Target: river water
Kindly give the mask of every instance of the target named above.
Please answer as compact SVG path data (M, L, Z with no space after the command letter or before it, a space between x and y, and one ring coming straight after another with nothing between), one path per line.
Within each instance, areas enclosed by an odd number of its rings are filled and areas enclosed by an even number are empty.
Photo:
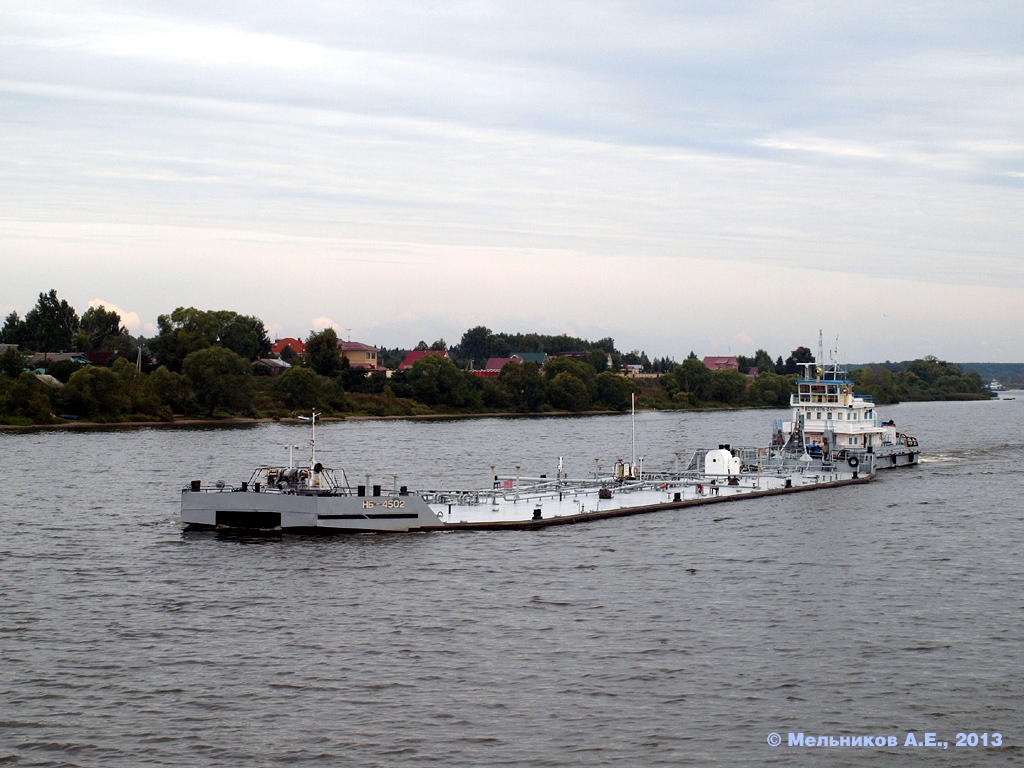
M21 766L564 766L1021 764L1024 739L1024 608L1022 488L1024 398L998 402L905 404L880 410L923 443L922 465L888 472L866 485L525 532L253 538L183 533L177 521L180 488L193 478L239 482L259 463L287 461L287 444L308 447L308 427L272 424L243 428L73 430L0 433L0 763ZM425 487L482 486L491 473L553 474L559 455L576 475L630 456L629 416L329 423L317 429L318 452L325 464L346 468L350 481ZM637 415L638 446L648 468L667 467L697 446L765 444L775 411ZM899 737L899 747L789 747L788 734ZM953 747L958 732L1003 733L1002 747ZM935 732L950 748L903 747L907 732ZM766 743L773 731L783 735L779 748Z

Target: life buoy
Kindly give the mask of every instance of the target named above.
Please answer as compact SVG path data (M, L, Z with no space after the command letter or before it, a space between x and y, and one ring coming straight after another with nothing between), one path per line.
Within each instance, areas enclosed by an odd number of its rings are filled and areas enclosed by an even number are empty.
M848 458L848 465L852 468L856 468L859 464L859 459L855 456Z

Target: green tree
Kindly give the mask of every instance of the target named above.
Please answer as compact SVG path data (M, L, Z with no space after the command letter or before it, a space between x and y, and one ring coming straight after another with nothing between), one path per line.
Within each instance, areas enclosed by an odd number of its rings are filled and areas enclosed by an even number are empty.
M628 410L631 404L632 385L622 376L606 371L596 377L597 400L608 409L621 411Z
M747 394L750 404L782 407L788 405L790 394L796 391L795 376L783 376L773 373L774 365L771 365L768 370L759 373L755 379L750 383Z
M148 375L146 381L160 404L167 406L173 413L184 414L192 412L195 406L194 394L188 379L182 374L170 371L166 366L160 366Z
M804 371L802 364L815 362L813 354L809 348L802 346L798 346L785 361L783 374L798 374L802 375Z
M338 373L341 363L341 359L336 332L331 328L327 328L318 333L312 332L306 341L305 356L310 365L317 374L328 377L333 377Z
M270 348L270 342L261 319L251 316L244 316L228 310L206 311L191 307L179 307L169 315L160 315L157 322L159 333L149 344L150 348L160 362L172 371L181 371L184 359L193 352L213 346L222 346L251 361L268 353Z
M758 349L755 353L753 358L752 365L757 368L759 374L767 372L772 373L777 373L774 362L769 354L763 349Z
M701 360L697 359L692 353L676 368L675 375L678 385L678 390L690 396L690 401L701 401L710 399L710 389L711 373Z
M201 408L211 417L217 409L232 412L245 412L251 407L254 391L254 380L250 363L247 359L223 347L209 347L192 353L183 362L183 373L189 381Z
M645 352L634 349L627 353L621 355L621 364L626 365L641 365L644 372L650 372L651 363Z
M588 401L594 401L597 395L596 384L596 370L587 362L567 357L556 357L547 359L544 368L544 374L549 383L553 383L554 379L561 373L565 372L569 373L581 381L588 390Z
M297 410L309 410L320 406L323 388L323 379L310 368L295 367L285 371L275 382L275 388L286 408Z
M230 312L231 316L223 326L220 332L218 341L222 345L251 361L265 356L270 353L271 342L261 319L254 316L238 315Z
M739 405L744 401L747 387L750 380L747 376L734 369L723 369L711 372L710 385L710 399L716 402L733 405Z
M420 402L432 406L442 405L454 408L463 408L473 404L472 389L466 373L458 368L449 358L438 355L424 355L406 371L406 382L410 387L414 398Z
M479 377L474 377L479 388L481 397L481 401L484 407L490 410L506 411L514 409L514 403L512 398L508 391L504 386L500 385L496 379L492 379Z
M0 372L13 379L18 378L25 367L26 356L15 348L10 346L0 357Z
M548 389L548 399L553 407L560 410L579 411L589 408L590 404L590 397L586 384L576 376L567 371L561 371L550 381Z
M36 306L26 314L26 335L29 343L38 351L47 352L69 350L75 333L79 327L79 318L73 307L65 300L58 299L56 291L52 289L47 294L40 293Z
M53 406L51 400L52 389L41 382L34 374L23 372L18 377L8 388L4 405L6 412L13 416L29 419L34 423L43 424L53 423Z
M605 372L609 368L607 355L602 349L594 349L587 354L585 361L591 365L597 374Z
M892 372L883 367L874 368L868 366L863 369L851 372L850 377L854 382L859 393L872 396L877 404L881 405L898 403L900 399L899 388L896 378Z
M116 339L122 332L121 319L119 314L102 306L91 307L83 313L80 323L80 330L88 338L88 348L82 351L101 349L107 339Z
M322 384L322 391L321 398L324 403L334 411L348 411L353 410L354 405L352 400L345 391L340 380L336 379L334 380L321 380Z
M173 372L181 372L185 358L194 352L209 347L214 344L218 336L219 324L214 314L191 307L187 308L179 307L170 314L157 316L158 335L149 342L149 347L159 362Z
M539 366L533 362L518 363L513 361L505 364L499 373L498 380L499 385L507 391L514 409L523 412L534 412L540 410L545 401L546 395L546 384L539 371Z
M88 366L74 373L59 395L63 409L80 416L115 418L129 412L132 404L128 383L111 368L100 366Z
M16 311L12 311L6 318L2 331L2 342L6 344L25 345L29 342L26 322L21 319Z
M464 359L481 366L490 355L490 346L492 331L484 326L477 326L468 330L464 333L458 346L459 355Z
M83 364L73 360L58 360L46 365L46 373L56 378L63 383L67 384L72 375L83 368Z

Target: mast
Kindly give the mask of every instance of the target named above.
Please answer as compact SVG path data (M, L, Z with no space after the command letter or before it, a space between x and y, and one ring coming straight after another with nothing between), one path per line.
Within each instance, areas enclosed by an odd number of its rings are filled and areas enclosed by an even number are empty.
M630 473L632 474L635 470L637 461L636 458L636 441L635 418L635 391L631 395L631 462Z
M311 452L310 469L311 469L316 465L315 452L315 428L317 413L313 408L311 421L312 431L312 435L310 441Z

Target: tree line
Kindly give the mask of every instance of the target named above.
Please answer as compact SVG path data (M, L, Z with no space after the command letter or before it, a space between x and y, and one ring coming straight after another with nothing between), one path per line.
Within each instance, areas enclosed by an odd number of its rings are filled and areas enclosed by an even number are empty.
M210 311L180 307L158 318L156 337L132 337L116 312L98 306L80 315L52 289L22 319L14 311L6 318L0 337L9 347L0 358L0 421L11 424L42 424L73 417L93 421L170 420L178 416L211 417L242 416L285 417L314 408L328 415L408 416L435 413L538 413L558 411L628 410L635 394L641 407L680 408L755 406L784 407L795 388L798 365L814 359L807 347L798 347L784 360L759 349L751 358L740 358L740 369L709 371L693 352L679 365L669 358L651 361L641 351L620 352L610 337L593 342L565 335L494 333L482 325L468 330L454 347L440 339L431 344L421 341L415 348L442 353L424 355L407 370L373 371L351 366L341 354L334 329L310 332L303 355L289 354L291 366L277 377L260 376L253 362L267 356L272 345L261 319L226 310ZM979 394L985 390L978 374L963 374L955 365L928 358L907 363L899 372L868 368L850 373L860 392L874 395L878 403ZM43 363L50 380L26 371L26 352L97 351L113 353L107 365L82 365L69 359ZM489 358L506 358L514 352L546 352L546 364L508 362L494 378L474 375ZM659 376L635 381L618 374L622 365L640 365ZM407 349L382 350L380 360L396 369Z

